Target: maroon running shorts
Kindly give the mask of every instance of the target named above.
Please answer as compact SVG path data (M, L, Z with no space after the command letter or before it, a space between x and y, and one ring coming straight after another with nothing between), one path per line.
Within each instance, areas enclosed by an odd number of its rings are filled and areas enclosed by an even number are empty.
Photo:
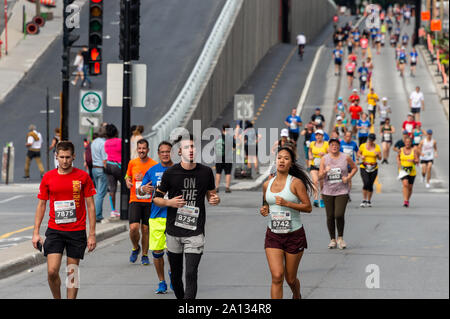
M280 249L290 254L297 254L301 252L305 249L307 249L307 242L304 227L292 232L285 234L280 234L274 233L268 228L267 228L264 248L271 248Z

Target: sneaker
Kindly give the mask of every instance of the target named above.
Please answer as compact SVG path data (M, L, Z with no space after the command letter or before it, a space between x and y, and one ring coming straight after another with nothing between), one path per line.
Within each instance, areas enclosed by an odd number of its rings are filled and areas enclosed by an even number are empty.
M337 241L337 244L339 249L344 249L346 248L346 244L344 240L342 239L341 239Z
M314 200L313 206L315 207L319 207L319 205L318 200Z
M372 207L371 201L366 201L366 207Z
M331 249L336 248L337 243L336 242L333 238L333 241L332 239L328 245L328 249Z
M404 207L408 208L409 206L409 201L404 201L403 207Z
M167 285L165 281L164 280L159 283L158 288L155 292L157 294L166 294L167 292Z
M320 200L319 208L320 206L320 208L324 208L325 207L324 202L323 200Z
M23 176L24 179L30 179L30 176Z
M119 214L118 210L114 210L112 211L111 211L110 215L112 218L116 217L120 217L120 212Z
M349 194L348 197L348 202L351 202L351 198Z
M363 200L360 205L360 207L365 208L367 204L366 205L366 200Z
M230 188L226 188L225 194L226 193L231 193L231 189Z
M129 259L131 263L135 263L138 257L140 250L140 246L137 247L139 248L135 249L137 250L133 249Z
M427 188L430 188L432 186L428 183L427 182L425 187Z
M141 258L141 264L145 266L149 265L150 263L149 259L147 255L143 255Z

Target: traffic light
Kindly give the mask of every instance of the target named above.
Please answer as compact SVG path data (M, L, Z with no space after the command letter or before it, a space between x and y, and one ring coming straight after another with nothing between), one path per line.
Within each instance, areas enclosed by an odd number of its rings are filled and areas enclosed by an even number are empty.
M90 0L89 7L89 48L97 47L102 45L103 35L103 0Z
M140 33L140 0L129 0L129 7L128 25L129 29L127 31L126 20L126 0L121 0L120 9L120 50L119 59L124 60L125 56L126 40L129 39L130 56L130 60L139 60Z
M102 59L102 52L101 48L90 48L89 51L89 74L94 76L97 75L101 75L102 71L101 65Z
M77 41L80 37L79 35L71 34L75 28L79 27L76 21L79 21L79 16L77 16L78 12L78 7L72 3L76 0L64 0L63 5L64 3L63 18L63 26L64 30L63 35L63 46L66 48L72 46L73 43Z

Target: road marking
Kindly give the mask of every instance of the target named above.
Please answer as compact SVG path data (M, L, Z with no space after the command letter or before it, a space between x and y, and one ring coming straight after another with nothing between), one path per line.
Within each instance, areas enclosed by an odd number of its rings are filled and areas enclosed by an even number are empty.
M4 239L10 237L10 236L15 234L18 233L25 231L30 230L34 228L34 226L29 226L24 228L23 228L15 231L4 234L0 236L0 239Z
M0 204L8 203L6 202L12 201L19 198L25 197L28 195L18 195L14 196L10 198L4 199L6 200L2 200L1 199Z

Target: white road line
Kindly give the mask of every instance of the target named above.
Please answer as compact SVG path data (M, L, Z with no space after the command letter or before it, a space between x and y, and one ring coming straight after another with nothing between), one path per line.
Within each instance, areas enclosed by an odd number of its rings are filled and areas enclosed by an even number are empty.
M14 200L17 199L28 196L26 195L18 195L14 196L10 198L5 199L0 201L0 204L3 204Z

